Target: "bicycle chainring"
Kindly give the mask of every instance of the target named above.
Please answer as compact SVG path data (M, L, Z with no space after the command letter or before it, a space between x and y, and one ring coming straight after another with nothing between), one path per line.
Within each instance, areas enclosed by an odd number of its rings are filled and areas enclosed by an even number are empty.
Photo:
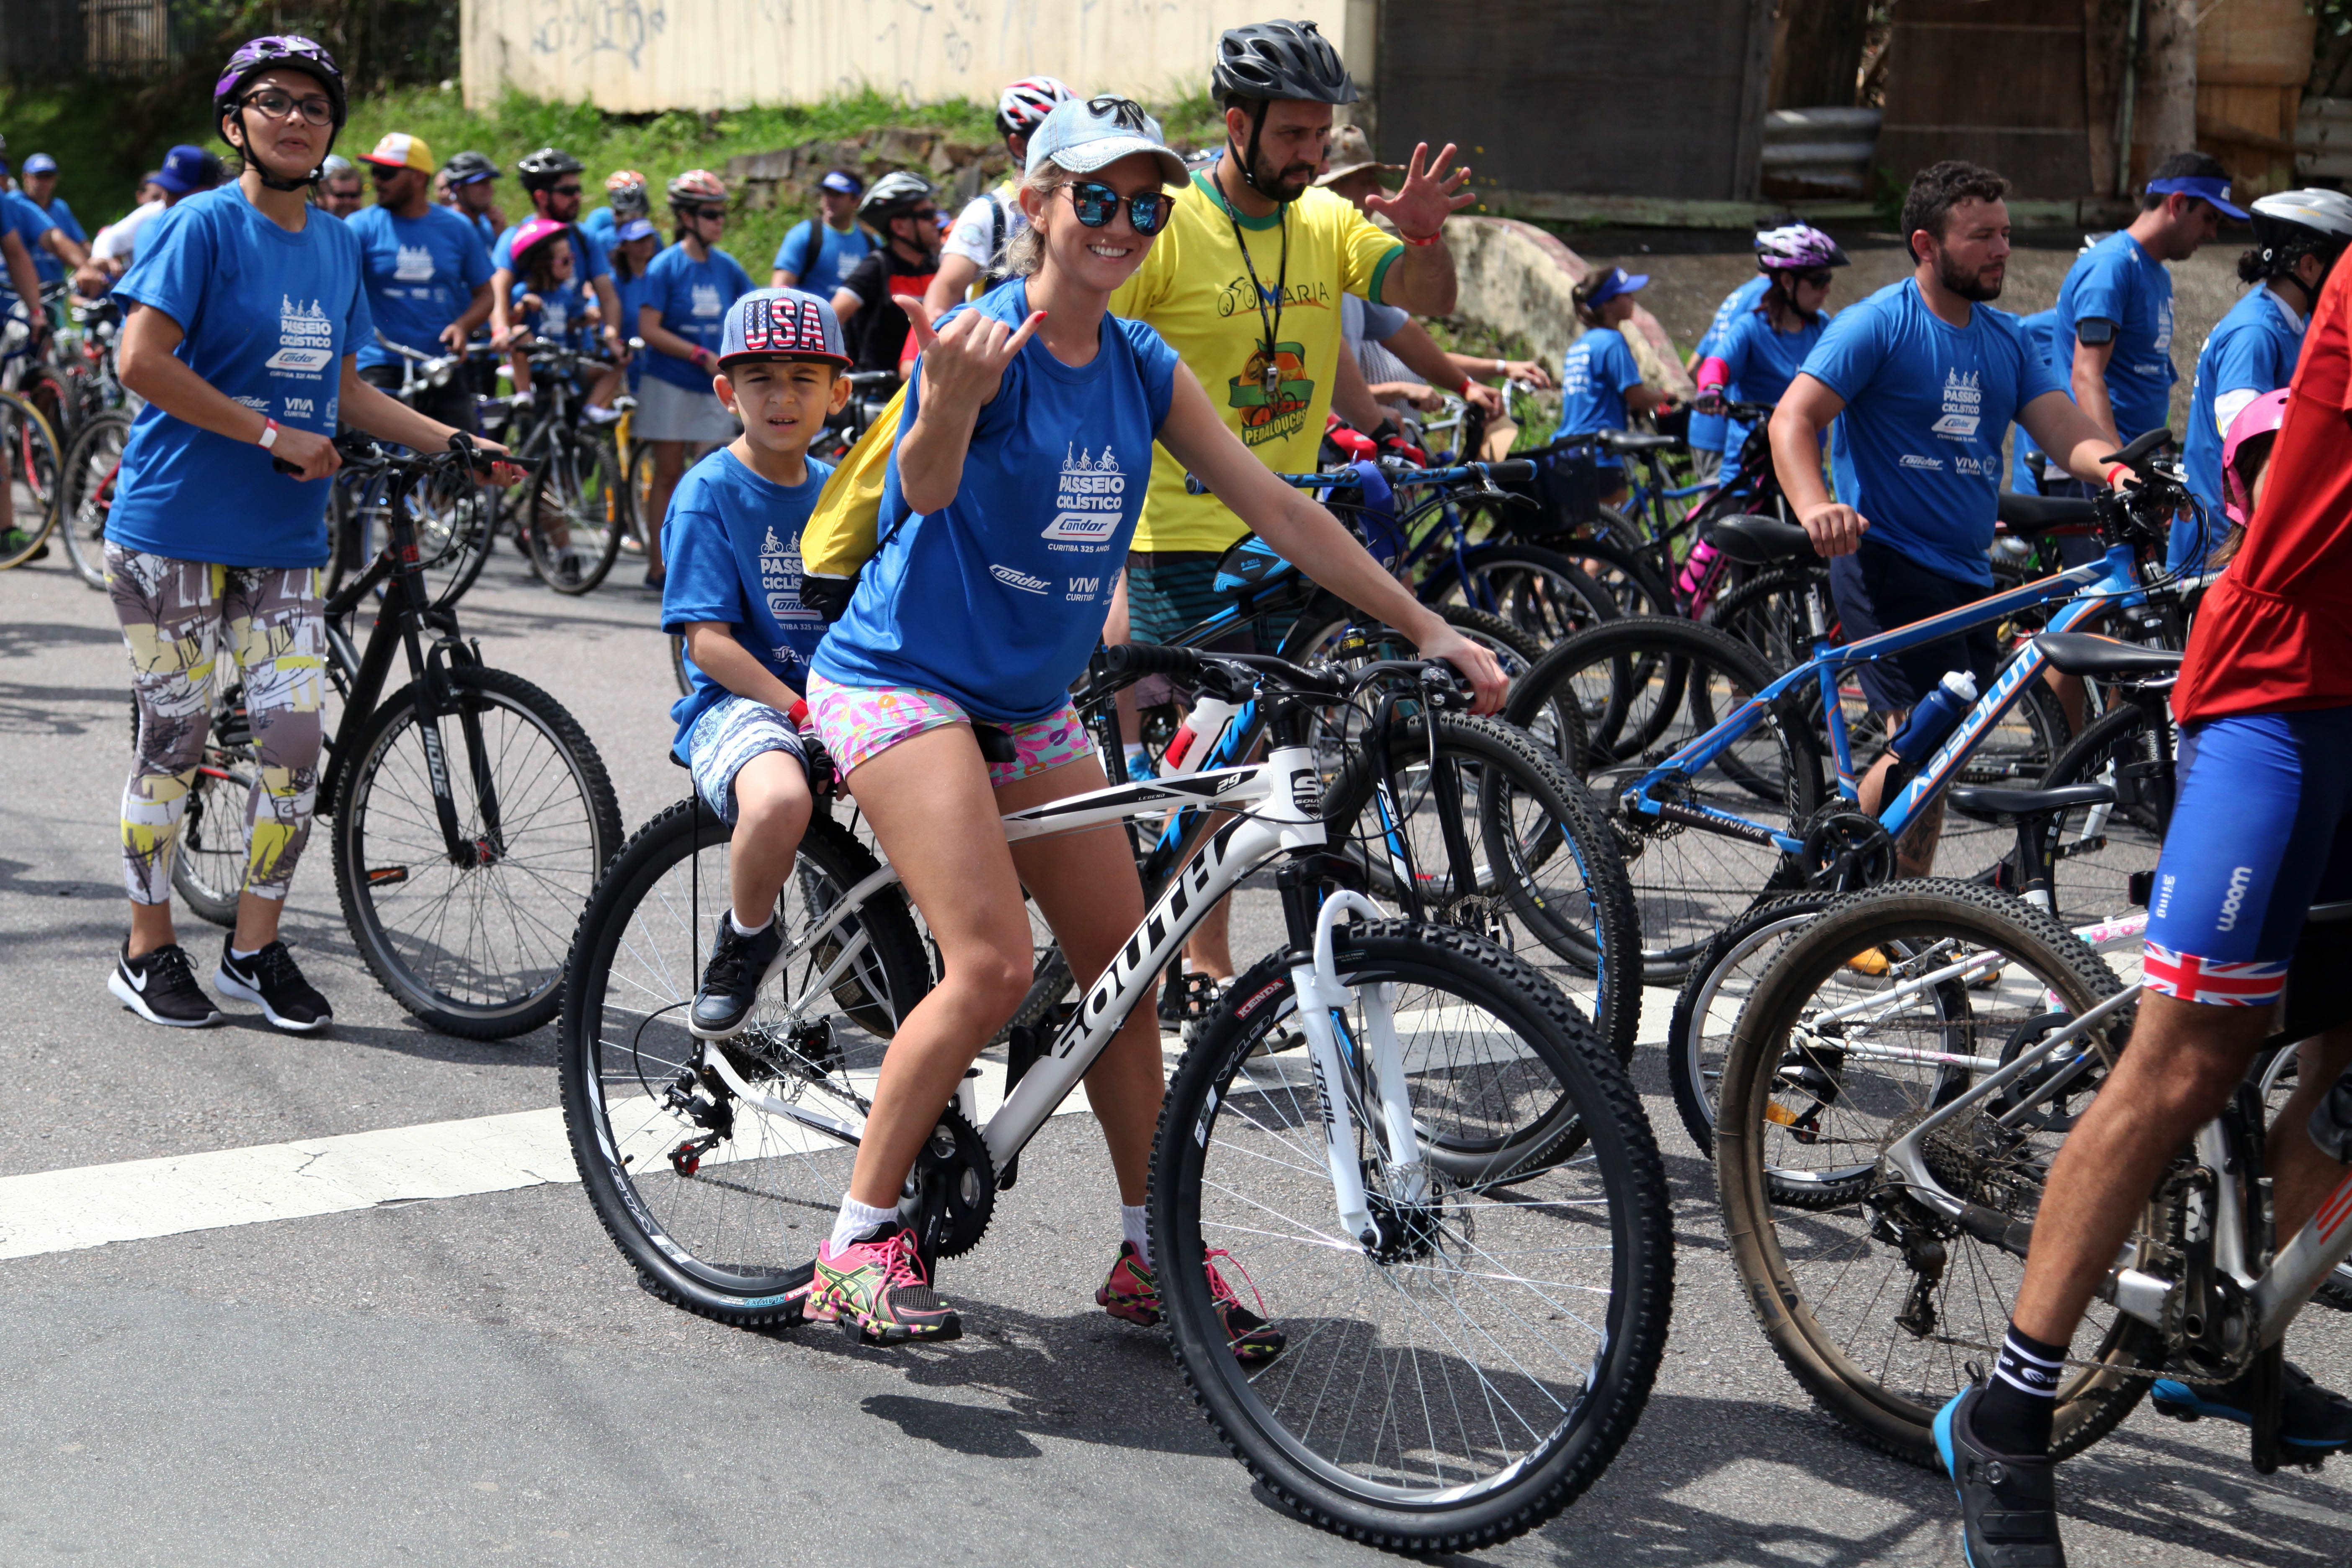
M1803 864L1814 887L1839 893L1856 891L1893 880L1895 874L1895 846L1893 837L1877 820L1848 805L1839 805L1820 810L1805 826Z
M935 1258L959 1256L978 1243L991 1220L998 1180L990 1152L979 1130L950 1102L919 1153L910 1179L918 1197L917 1228L927 1255Z

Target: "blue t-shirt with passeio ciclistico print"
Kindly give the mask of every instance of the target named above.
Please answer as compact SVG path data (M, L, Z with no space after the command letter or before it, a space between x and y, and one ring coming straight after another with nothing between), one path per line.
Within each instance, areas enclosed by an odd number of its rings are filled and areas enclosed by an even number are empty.
M815 671L842 686L909 686L942 694L988 722L1024 722L1052 717L1068 700L1068 687L1090 658L1146 499L1157 436L1169 413L1179 356L1148 323L1106 315L1095 357L1084 366L1065 365L1034 336L1007 367L997 395L980 411L953 501L932 514L907 513L895 454L888 466L879 518L887 538L864 568L847 611L817 649ZM964 309L1017 327L1031 312L1024 281L1002 286ZM900 438L919 414L920 374L908 380Z
M1599 430L1623 430L1630 420L1624 393L1642 384L1642 375L1622 334L1612 327L1588 329L1566 353L1561 377L1561 416L1551 439ZM1611 453L1596 453L1596 464L1602 468L1621 468L1622 461Z
M184 199L152 222L114 297L164 313L184 331L174 354L215 390L287 426L332 437L344 359L373 334L356 238L348 226L311 207L301 230L290 232L256 210L235 184ZM127 549L227 566L291 567L324 564L329 557L326 513L331 485L278 473L269 450L185 424L151 402L138 413L124 451L106 537Z
M821 617L799 600L803 574L800 535L833 467L810 458L803 483L787 488L764 479L724 447L708 455L682 478L671 500L662 533L666 571L662 611L663 630L675 636L697 621L731 626L736 641L795 692L804 689L811 658L826 629ZM691 689L669 710L677 727L673 750L685 756L692 726L730 691L688 658L686 666Z
M1953 328L1929 310L1914 279L1906 279L1836 314L1801 369L1844 401L1832 440L1836 498L1861 512L1871 538L1944 577L1983 585L1992 581L1986 554L1994 533L2004 436L2019 410L2047 393L2064 393L2064 380L2032 348L2015 316L1980 303L1972 306L1968 327Z

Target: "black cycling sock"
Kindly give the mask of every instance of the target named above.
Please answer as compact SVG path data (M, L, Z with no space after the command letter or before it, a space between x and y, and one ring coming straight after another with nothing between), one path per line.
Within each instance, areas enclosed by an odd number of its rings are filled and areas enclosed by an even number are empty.
M1970 1426L1977 1440L1997 1453L2023 1457L2044 1455L2049 1447L2056 1393L2062 1375L2066 1345L2047 1343L2020 1331L2012 1323L2008 1331L1983 1395L1969 1413Z

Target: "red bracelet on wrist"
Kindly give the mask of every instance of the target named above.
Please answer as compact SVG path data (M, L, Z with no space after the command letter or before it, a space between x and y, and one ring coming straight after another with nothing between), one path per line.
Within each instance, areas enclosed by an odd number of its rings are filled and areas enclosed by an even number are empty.
M2112 488L2118 474L2127 474L2133 471L2127 464L2118 462L2109 466L2104 476L2104 482Z
M1406 245L1415 247L1424 247L1437 244L1442 237L1442 232L1421 237L1417 237L1399 231L1399 237Z
M788 711L787 716L796 728L804 727L809 710L805 700L796 699Z
M1455 395L1466 397L1474 383L1474 378L1465 374L1459 387L1455 389Z

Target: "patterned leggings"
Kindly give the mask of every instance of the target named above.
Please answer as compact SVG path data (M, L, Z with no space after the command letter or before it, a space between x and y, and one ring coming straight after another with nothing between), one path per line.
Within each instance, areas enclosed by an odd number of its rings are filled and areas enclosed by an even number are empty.
M281 900L310 831L322 739L324 625L315 568L226 567L131 551L110 542L105 550L109 588L131 655L139 721L134 755L121 805L121 831L126 889L133 903L160 904L170 899L172 862L187 795L205 746L214 699L216 662L224 644L241 672L257 770L246 809L249 852L244 890Z

